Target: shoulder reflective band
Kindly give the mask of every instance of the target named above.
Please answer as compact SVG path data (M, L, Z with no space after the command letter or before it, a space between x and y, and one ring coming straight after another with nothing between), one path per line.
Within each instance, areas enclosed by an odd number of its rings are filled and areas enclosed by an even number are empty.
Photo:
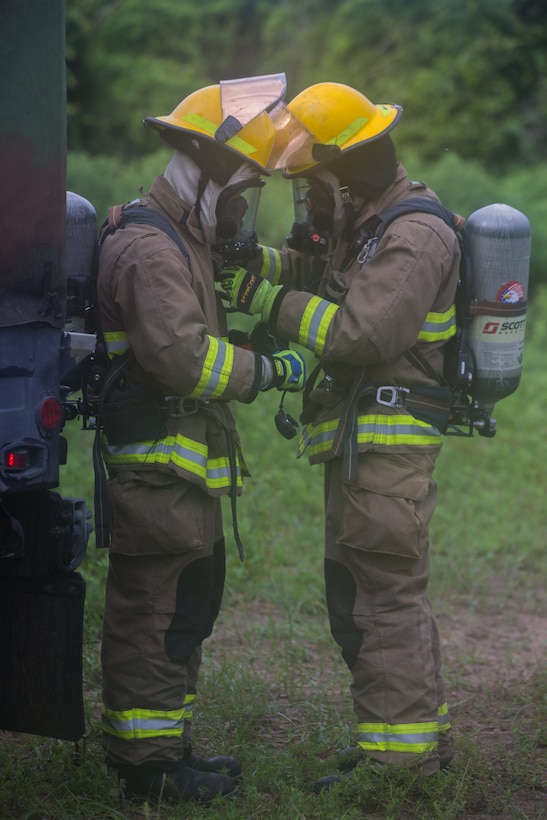
M454 304L448 311L441 313L430 312L427 316L423 326L419 333L417 338L421 341L432 342L445 340L455 335L456 331L456 309Z

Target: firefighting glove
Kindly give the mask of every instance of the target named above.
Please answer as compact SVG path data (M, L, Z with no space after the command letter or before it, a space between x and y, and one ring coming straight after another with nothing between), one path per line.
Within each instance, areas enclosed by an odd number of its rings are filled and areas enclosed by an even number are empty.
M231 307L240 312L248 314L261 314L264 321L268 321L275 300L280 291L284 290L284 286L273 286L259 275L240 267L222 268L217 278L228 297Z
M237 347L244 347L248 349L253 349L249 332L238 329L230 329L228 332L228 336L227 338L229 343Z
M271 356L275 353L288 347L288 342L275 336L269 331L266 323L259 321L250 331L246 331L238 329L230 329L228 333L228 342L238 347L243 347L258 353Z
M262 356L263 368L263 377L261 390L265 391L274 388L284 391L293 392L299 392L304 389L306 380L306 366L305 361L299 353L291 350L281 350L271 356Z

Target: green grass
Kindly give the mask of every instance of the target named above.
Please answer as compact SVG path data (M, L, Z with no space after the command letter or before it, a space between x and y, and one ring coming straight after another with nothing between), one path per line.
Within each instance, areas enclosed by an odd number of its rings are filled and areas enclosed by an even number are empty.
M93 537L81 570L87 581L84 663L87 739L76 762L73 745L46 738L4 733L0 736L0 817L30 820L88 818L176 818L246 820L369 818L388 820L460 820L464 818L545 818L547 690L545 610L547 569L545 492L547 375L545 365L547 300L541 298L530 314L524 372L519 390L496 407L498 433L494 439L447 439L436 473L440 495L432 530L432 599L447 638L446 677L454 712L458 755L453 770L424 782L392 772L365 774L355 787L343 786L316 796L311 787L316 777L333 772L337 750L354 742L348 673L329 634L323 591L322 564L322 470L294 457L295 445L277 434L273 420L280 396L268 392L251 405L236 408L251 475L238 506L239 526L247 557L241 564L230 527L230 505L225 505L228 558L226 593L216 630L206 647L195 733L199 752L225 751L240 756L246 773L241 794L236 800L207 808L134 805L125 801L114 778L104 769L100 745L100 671L98 655L107 555L95 549ZM93 499L91 448L93 435L72 422L67 430L70 454L62 479L62 493ZM536 651L524 656L529 636L519 633L524 617L538 626ZM288 395L285 409L298 416L299 398ZM503 640L487 634L493 623L501 627Z

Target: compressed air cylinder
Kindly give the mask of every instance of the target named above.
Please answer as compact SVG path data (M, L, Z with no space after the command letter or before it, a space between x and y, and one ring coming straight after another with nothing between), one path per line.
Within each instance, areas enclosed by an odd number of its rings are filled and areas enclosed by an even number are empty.
M468 246L473 272L476 299L469 337L469 343L475 359L475 369L473 379L473 393L480 407L492 408L496 402L517 390L522 370L526 320L531 241L530 222L523 213L505 204L492 204L475 211L466 222Z
M87 199L75 193L68 191L66 195L66 266L68 282L69 311L72 316L82 316L84 312L88 286L93 270L95 249L97 238L97 220L95 208Z

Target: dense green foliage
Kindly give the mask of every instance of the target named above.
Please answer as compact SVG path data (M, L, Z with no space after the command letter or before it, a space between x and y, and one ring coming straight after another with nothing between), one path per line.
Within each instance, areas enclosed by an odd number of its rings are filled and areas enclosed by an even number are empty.
M376 102L394 101L402 105L405 113L393 134L400 157L412 176L427 179L449 206L465 215L488 203L503 201L525 212L532 224L531 294L540 282L547 282L547 241L545 237L547 172L542 166L547 150L547 8L541 0L453 0L301 0L203 0L199 3L176 0L155 0L152 12L149 0L81 0L67 4L67 41L69 188L92 200L102 220L107 206L132 199L164 168L169 154L142 122L145 116L167 114L194 89L225 78L284 71L288 81L288 99L313 82L328 80L352 84ZM259 236L264 243L279 244L291 227L292 211L290 186L274 175L263 198Z
M69 142L72 149L129 158L149 149L152 142L141 126L142 116L165 114L195 88L223 78L286 71L289 97L315 81L332 80L352 84L377 102L396 101L406 109L401 138L403 148L414 148L430 160L445 150L499 169L532 164L545 157L547 8L538 0L411 0L304 0L297 4L289 0L203 0L199 4L174 0L155 0L152 13L148 0L82 0L67 7L67 41L69 80Z

